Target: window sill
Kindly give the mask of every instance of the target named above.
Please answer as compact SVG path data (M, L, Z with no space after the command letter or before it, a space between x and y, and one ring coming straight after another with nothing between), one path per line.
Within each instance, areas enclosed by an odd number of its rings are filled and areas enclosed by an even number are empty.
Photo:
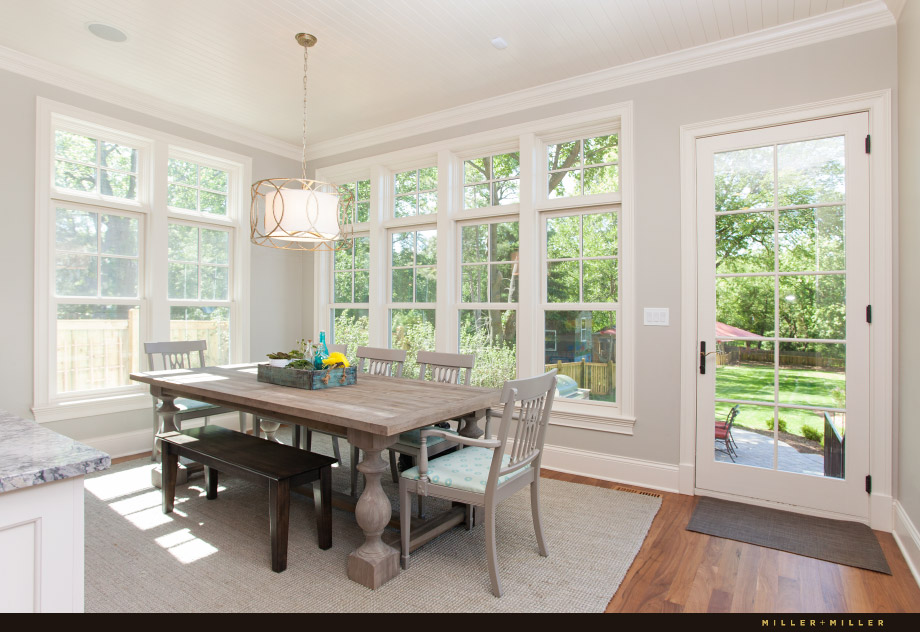
M58 421L89 417L105 414L118 413L152 408L152 402L150 394L146 392L121 395L112 395L90 399L75 400L51 403L33 406L31 410L36 422L41 424Z
M576 428L595 431L628 435L632 436L636 418L627 416L604 414L596 414L566 410L553 410L550 417L550 425Z

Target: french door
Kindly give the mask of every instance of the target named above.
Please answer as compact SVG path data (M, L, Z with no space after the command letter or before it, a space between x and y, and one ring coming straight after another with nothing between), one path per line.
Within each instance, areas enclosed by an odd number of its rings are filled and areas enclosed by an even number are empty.
M696 486L700 491L795 505L803 509L867 518L869 506L865 483L869 468L868 396L869 372L869 208L867 138L868 114L860 113L703 138L697 141L698 319L699 356L697 406Z

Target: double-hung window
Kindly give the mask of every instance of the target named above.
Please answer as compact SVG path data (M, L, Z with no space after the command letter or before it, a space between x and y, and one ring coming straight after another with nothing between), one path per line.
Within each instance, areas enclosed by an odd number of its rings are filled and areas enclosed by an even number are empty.
M247 288L240 271L246 260L241 202L249 159L203 147L151 130L40 99L38 133L39 168L36 219L36 306L35 415L39 422L149 406L146 388L129 380L129 372L145 370L144 341L206 339L208 365L244 360L246 334L237 307Z
M317 281L328 301L317 310L317 329L333 328L338 342L342 332L363 316L362 342L407 350L406 377L416 377L415 353L420 350L475 354L472 384L499 388L505 381L556 369L559 377L552 422L584 429L630 433L633 425L631 364L633 355L632 215L630 153L631 105L623 104L458 138L360 160L324 170L323 179L346 183L358 203L368 201L367 221L357 223L359 238L368 238L368 245L318 258ZM363 254L369 250L369 292L363 292ZM367 192L363 197L355 173L371 175Z

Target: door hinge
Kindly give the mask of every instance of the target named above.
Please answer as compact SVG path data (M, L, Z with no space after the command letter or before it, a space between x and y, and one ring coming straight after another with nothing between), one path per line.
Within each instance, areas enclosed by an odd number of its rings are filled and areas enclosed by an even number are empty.
M865 139L865 153L870 155L871 151L871 136L867 135Z
M872 490L872 480L871 475L867 475L865 478L865 489L866 493L871 494Z
M867 305L866 310L866 322L871 324L872 322L872 307L871 305Z

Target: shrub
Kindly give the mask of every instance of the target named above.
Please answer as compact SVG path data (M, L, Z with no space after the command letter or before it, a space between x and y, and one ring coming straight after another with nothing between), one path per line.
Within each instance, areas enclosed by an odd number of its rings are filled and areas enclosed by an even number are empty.
M788 426L787 422L783 418L779 418L779 432L788 432ZM774 426L774 422L772 419L768 419L766 423L768 430L773 430Z
M809 425L805 424L801 428L802 435L807 439L812 441L819 442L823 439L823 434L817 429Z

